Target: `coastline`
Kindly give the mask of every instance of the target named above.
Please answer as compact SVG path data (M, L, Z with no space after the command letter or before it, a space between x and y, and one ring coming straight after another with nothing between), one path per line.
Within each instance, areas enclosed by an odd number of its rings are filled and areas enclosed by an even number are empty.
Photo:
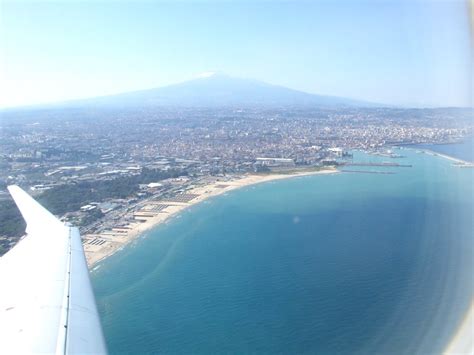
M324 170L295 172L286 174L282 173L274 173L266 175L245 175L244 177L228 180L221 181L217 180L210 184L194 187L186 192L186 194L194 197L188 201L177 201L172 199L166 200L147 200L141 210L135 213L135 221L126 227L117 228L117 230L108 231L97 234L93 234L85 235L83 246L89 268L92 269L98 267L98 263L111 256L136 239L145 232L163 223L187 208L195 205L212 197L217 196L244 187L261 183L304 176L313 175L332 174L340 172L334 168L329 168ZM161 206L158 212L153 211L153 206Z
M135 234L130 233L129 239L119 247L90 264L90 268L98 268L100 261L106 260L111 255L125 247L130 243L142 236L144 232L166 222L170 217L178 215L182 211L191 206L195 205L212 197L221 195L236 189L261 183L283 179L309 175L313 175L335 173L339 172L337 169L330 170L284 174L254 175L248 175L241 177L236 177L229 180L222 179L222 180L192 188L184 193L198 194L199 196L195 198L188 203L177 204L174 206L167 207L166 212L159 213L163 215L161 220L157 217L149 219L145 222L134 227L133 231ZM450 335L450 341L443 345L441 349L442 353L451 354L466 353L473 350L473 341L471 336L474 322L474 299L470 307L467 311L465 316L460 318L455 330ZM453 157L427 150L418 150L431 156L436 156L453 161L457 163L461 163L473 164ZM145 206L154 203L153 201L145 201ZM459 164L448 164L453 167L459 167ZM224 188L217 185L230 185ZM159 203L168 203L164 200Z

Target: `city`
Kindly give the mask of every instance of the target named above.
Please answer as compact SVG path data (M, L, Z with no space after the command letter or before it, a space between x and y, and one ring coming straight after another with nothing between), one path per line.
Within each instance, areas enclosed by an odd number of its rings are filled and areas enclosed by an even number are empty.
M6 112L0 128L0 148L2 216L0 227L0 238L3 254L23 235L24 225L6 190L6 185L17 184L26 188L65 220L80 226L85 239L94 244L103 245L96 237L104 233L119 238L126 230L118 230L141 218L136 216L149 201L169 200L197 186L205 186L214 181L231 181L249 174L262 174L301 171L340 164L340 158L351 156L348 152L355 149L386 154L390 147L422 143L452 143L472 134L471 110L467 109L325 108L179 108L164 107L138 110L75 110L71 109Z

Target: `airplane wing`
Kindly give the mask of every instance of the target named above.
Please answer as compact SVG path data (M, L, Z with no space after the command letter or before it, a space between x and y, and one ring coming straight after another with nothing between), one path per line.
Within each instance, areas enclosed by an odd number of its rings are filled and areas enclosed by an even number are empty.
M26 231L27 235L13 248L0 259L0 354L50 353L61 354L88 353L101 354L107 352L99 317L78 229L64 224L17 186L8 186L9 190L27 224Z

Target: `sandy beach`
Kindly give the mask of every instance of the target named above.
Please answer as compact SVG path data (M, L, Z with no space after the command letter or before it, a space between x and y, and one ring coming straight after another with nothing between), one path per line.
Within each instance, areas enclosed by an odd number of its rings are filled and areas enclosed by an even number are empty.
M174 198L146 201L143 207L138 211L134 213L135 220L126 226L122 226L97 234L88 234L84 235L84 249L89 267L92 268L99 262L112 255L119 250L148 230L157 226L176 214L189 207L197 204L207 199L242 187L270 181L309 175L330 174L336 173L339 171L333 168L316 171L305 171L286 174L279 173L264 175L247 175L243 177L230 180L223 179L210 184L194 187L183 194Z

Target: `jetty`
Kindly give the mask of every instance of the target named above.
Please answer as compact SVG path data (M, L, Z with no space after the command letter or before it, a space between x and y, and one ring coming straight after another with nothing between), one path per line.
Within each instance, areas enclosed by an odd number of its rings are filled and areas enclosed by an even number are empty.
M381 174L392 175L397 173L390 171L380 171L362 170L354 170L342 169L341 172L346 173L354 173L373 174Z
M401 164L393 162L386 162L376 163L366 162L368 163L362 162L353 162L351 163L345 163L344 166L350 166L369 167L412 167L412 165L410 164Z

